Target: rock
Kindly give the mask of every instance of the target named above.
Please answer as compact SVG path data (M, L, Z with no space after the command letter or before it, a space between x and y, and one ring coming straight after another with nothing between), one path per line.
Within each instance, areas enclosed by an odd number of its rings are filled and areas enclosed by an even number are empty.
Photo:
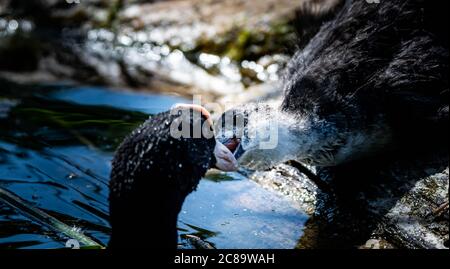
M11 75L10 64L2 69L9 71L3 75L25 82L28 77L31 82L38 78L72 81L95 84L106 84L118 87L149 88L154 89L153 80L161 80L186 87L185 95L204 94L215 100L227 95L244 93L248 86L253 86L263 82L273 82L278 80L278 74L288 58L283 50L295 31L291 24L295 14L295 9L301 2L291 0L247 1L238 0L228 1L202 1L198 0L180 1L107 1L99 0L59 2L50 0L34 1L20 1L3 3L1 11L8 13L8 18L20 22L27 15L35 26L32 32L31 41L23 44L37 44L39 48L38 54L33 54L32 61L6 61L10 63L20 64L17 74ZM11 49L18 50L8 43L4 50L6 55L20 56L20 54L10 54ZM22 66L24 62L32 63L32 67ZM5 43L0 34L0 43ZM35 10L40 11L37 17ZM20 49L19 51L33 51Z
M245 173L249 178L260 184L266 189L273 190L287 197L293 201L304 211L309 214L313 214L315 212L317 204L317 193L320 191L317 187L308 177L301 173L298 169L286 164L281 164L267 171L252 171L242 170L241 172Z
M155 34L152 40L161 43L171 44L172 46L184 44L186 47L190 44L194 45L199 38L210 38L219 39L228 31L234 27L250 29L256 32L260 31L267 26L269 22L294 15L293 10L300 5L301 1L287 0L247 1L240 0L224 1L213 1L191 0L189 1L163 1L154 3L142 4L136 4L125 7L119 14L119 20L123 23L129 22L131 25L135 24L148 29L153 28L159 29Z
M448 207L441 210L437 217L431 213L448 201L449 194L448 189L449 184L448 171L448 153L441 149L432 149L431 152L419 154L403 153L395 154L389 157L379 157L353 164L347 167L318 169L318 175L323 179L328 181L334 190L330 195L317 197L317 203L324 205L316 210L315 215L311 223L319 237L314 247L334 247L345 248L371 244L367 238L382 239L397 248L448 248L449 230Z
M440 249L444 248L448 248L449 232L449 212L448 207L440 212L436 212L436 209L448 202L449 196L448 190L449 184L448 166L444 171L433 174L418 181L412 189L398 201L395 205L383 218L380 229L390 240L398 245L404 246L410 248L436 248Z
M396 247L392 245L392 244L383 239L369 239L364 245L359 247L361 249L392 249Z

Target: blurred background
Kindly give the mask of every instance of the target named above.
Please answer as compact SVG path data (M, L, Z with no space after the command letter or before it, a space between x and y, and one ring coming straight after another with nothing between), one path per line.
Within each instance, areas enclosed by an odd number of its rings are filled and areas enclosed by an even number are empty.
M1 77L20 82L73 82L95 85L105 85L163 92L174 92L186 96L193 93L208 94L212 99L231 93L239 93L248 88L259 84L277 81L281 70L295 47L295 9L303 2L290 0L268 1L153 1L115 0L111 1L93 0L52 0L14 1L2 0L0 7L0 28L1 34L0 59Z

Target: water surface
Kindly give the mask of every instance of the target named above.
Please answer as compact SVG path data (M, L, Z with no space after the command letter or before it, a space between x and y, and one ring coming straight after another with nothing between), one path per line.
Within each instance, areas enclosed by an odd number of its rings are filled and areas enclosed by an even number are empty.
M106 245L111 231L108 221L108 187L110 164L115 149L123 137L150 115L167 110L175 103L190 101L178 96L153 94L93 87L75 87L60 85L23 86L5 85L0 93L0 187L14 193L32 206L40 209L100 243ZM294 248L301 236L307 216L291 202L263 188L238 173L223 173L212 169L201 183L197 190L187 198L179 217L180 241L182 247L191 247L184 238L186 234L196 235L217 248ZM68 238L48 228L0 200L0 248L62 248ZM143 210L142 215L152 214Z

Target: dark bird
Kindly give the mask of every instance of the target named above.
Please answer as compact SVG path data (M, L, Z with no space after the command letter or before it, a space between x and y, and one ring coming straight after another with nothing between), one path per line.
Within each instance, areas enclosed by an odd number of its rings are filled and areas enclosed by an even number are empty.
M431 1L401 0L379 1L348 0L334 8L327 9L335 13L325 16L327 21L317 27L315 34L307 33L312 37L307 43L300 36L299 49L288 63L282 84L283 93L281 103L276 106L260 103L246 104L223 113L221 129L217 136L228 146L231 140L234 147L239 147L239 162L252 168L263 169L284 161L293 160L318 166L336 166L401 147L416 150L427 147L428 143L446 143L448 132L448 100L449 94L448 73L448 23L443 20L446 16L439 4Z
M110 221L112 228L112 234L109 244L109 248L177 248L177 216L187 195L195 190L201 178L210 167L214 167L228 171L237 169L237 163L231 152L224 146L215 140L209 113L204 108L193 105L180 105L170 111L153 116L130 134L118 148L112 163L112 169L110 179Z

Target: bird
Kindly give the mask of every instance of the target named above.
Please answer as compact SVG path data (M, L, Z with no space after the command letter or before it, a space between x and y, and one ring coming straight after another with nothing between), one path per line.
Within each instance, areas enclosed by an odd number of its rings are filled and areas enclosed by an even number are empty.
M238 151L238 163L252 169L263 170L283 162L294 160L304 164L322 167L335 167L401 148L416 151L435 143L446 146L448 133L448 103L449 97L448 70L448 48L447 25L434 16L440 5L423 1L382 1L376 4L370 4L365 1L346 0L329 20L323 23L308 42L302 41L302 47L295 52L286 67L280 87L282 94L280 104L257 102L240 105L223 113L218 126L217 137L226 146Z
M199 105L185 104L177 104L171 110L152 116L125 138L117 149L112 162L109 187L110 191L109 198L110 222L113 231L108 245L109 249L126 248L154 248L175 249L177 245L177 218L185 199L197 186L208 169L213 167L226 171L233 171L237 169L237 162L232 153L223 145L215 140L211 117L208 111ZM199 136L193 137L197 127L203 128L207 132L200 132ZM188 135L176 136L177 131L185 131Z

